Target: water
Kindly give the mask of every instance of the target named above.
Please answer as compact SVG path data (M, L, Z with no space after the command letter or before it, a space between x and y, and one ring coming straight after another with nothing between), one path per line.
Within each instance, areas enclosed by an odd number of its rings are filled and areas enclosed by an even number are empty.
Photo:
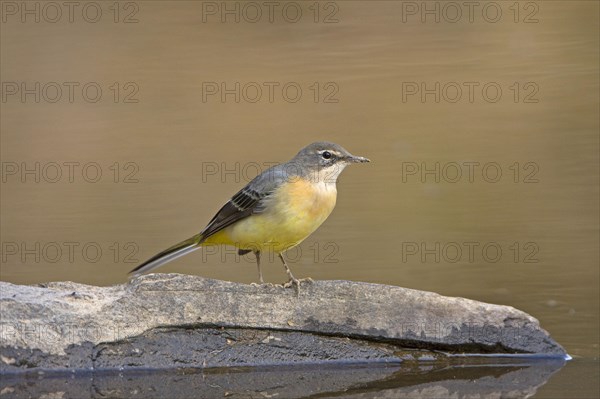
M315 367L235 369L224 372L217 370L185 370L149 373L139 372L123 374L116 372L104 372L76 377L64 374L20 377L5 376L5 391L25 397L49 396L86 398L101 397L179 398L200 397L212 398L233 396L248 397L277 397L295 398L308 397L331 398L338 397L361 398L384 397L394 398L415 397L437 398L458 397L508 397L513 398L530 397L538 392L538 397L547 397L544 384L561 366L561 362L551 361L521 362L514 360L507 362L468 365L416 366L409 367L365 365ZM562 391L567 398L572 390L568 381L563 381L559 389L567 387L571 389ZM572 363L566 369L579 365L578 369L585 372L588 365Z
M458 21L444 3L428 2L428 7L441 10L438 24L427 13L421 22L422 2L352 1L319 4L317 21L313 2L296 2L303 16L294 24L291 5L285 17L276 12L270 24L266 8L259 23L248 22L254 15L240 3L240 23L231 15L221 23L221 3L138 1L128 5L97 2L103 13L97 23L87 22L78 9L69 24L66 8L57 23L48 22L55 14L40 5L40 23L7 12L1 26L1 63L4 99L1 104L2 212L2 280L25 284L61 279L100 285L124 283L131 268L164 248L199 231L229 196L270 163L286 161L308 142L328 139L372 160L371 164L350 166L339 179L337 208L324 225L289 256L294 274L321 279L345 279L397 285L517 307L535 316L576 360L559 370L537 392L537 397L598 396L599 307L599 151L598 3L592 1L504 2L478 6L470 23L464 7ZM200 251L165 266L161 271L197 274L212 278L248 282L257 280L253 259L236 257L233 251ZM276 259L266 260L263 271L267 281L282 282L286 275ZM23 82L31 89L40 81L38 103L34 95L8 94ZM493 23L492 7L500 7L502 15ZM66 82L75 82L72 103ZM221 98L222 82L232 93ZM103 94L95 103L97 86ZM85 17L94 20L91 7Z

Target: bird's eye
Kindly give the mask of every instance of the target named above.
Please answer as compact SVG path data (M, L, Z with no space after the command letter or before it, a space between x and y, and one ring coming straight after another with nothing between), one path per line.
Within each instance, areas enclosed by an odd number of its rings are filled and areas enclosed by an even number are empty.
M322 157L325 159L329 159L333 156L332 155L330 152L326 151L322 153Z

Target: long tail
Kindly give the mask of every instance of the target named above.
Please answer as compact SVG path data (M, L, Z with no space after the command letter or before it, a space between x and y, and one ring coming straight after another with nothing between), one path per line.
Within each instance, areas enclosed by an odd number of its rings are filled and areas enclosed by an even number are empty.
M201 234L198 234L173 246L159 253L137 267L129 272L131 276L136 277L144 273L146 273L167 263L173 260L196 250L199 249L203 238Z

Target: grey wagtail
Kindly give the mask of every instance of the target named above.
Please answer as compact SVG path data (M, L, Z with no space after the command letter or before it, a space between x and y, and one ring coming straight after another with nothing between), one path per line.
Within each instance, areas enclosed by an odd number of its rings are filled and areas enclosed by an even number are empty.
M136 276L154 269L168 262L198 249L201 245L210 244L231 245L237 247L240 256L253 251L256 257L260 282L264 283L260 265L260 253L266 251L272 251L278 254L290 279L284 286L299 285L300 281L294 277L284 258L283 253L299 244L318 228L332 212L336 203L337 192L336 185L338 176L346 166L352 163L371 162L366 158L353 155L339 145L328 142L316 142L307 146L288 162L269 168L255 178L231 198L217 213L201 232L157 254L130 272Z

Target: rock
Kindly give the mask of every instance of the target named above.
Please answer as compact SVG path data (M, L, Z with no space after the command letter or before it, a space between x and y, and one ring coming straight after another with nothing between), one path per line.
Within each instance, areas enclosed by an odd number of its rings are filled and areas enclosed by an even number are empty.
M438 357L458 354L521 355L566 358L566 352L540 326L536 319L512 307L488 304L462 298L445 297L434 293L383 285L344 281L319 281L303 284L299 291L270 285L255 286L175 274L153 274L134 279L127 284L109 287L97 287L67 282L50 283L39 286L23 286L0 282L0 371L15 371L35 368L54 369L120 369L194 367L263 366L290 364L369 362L435 361Z

